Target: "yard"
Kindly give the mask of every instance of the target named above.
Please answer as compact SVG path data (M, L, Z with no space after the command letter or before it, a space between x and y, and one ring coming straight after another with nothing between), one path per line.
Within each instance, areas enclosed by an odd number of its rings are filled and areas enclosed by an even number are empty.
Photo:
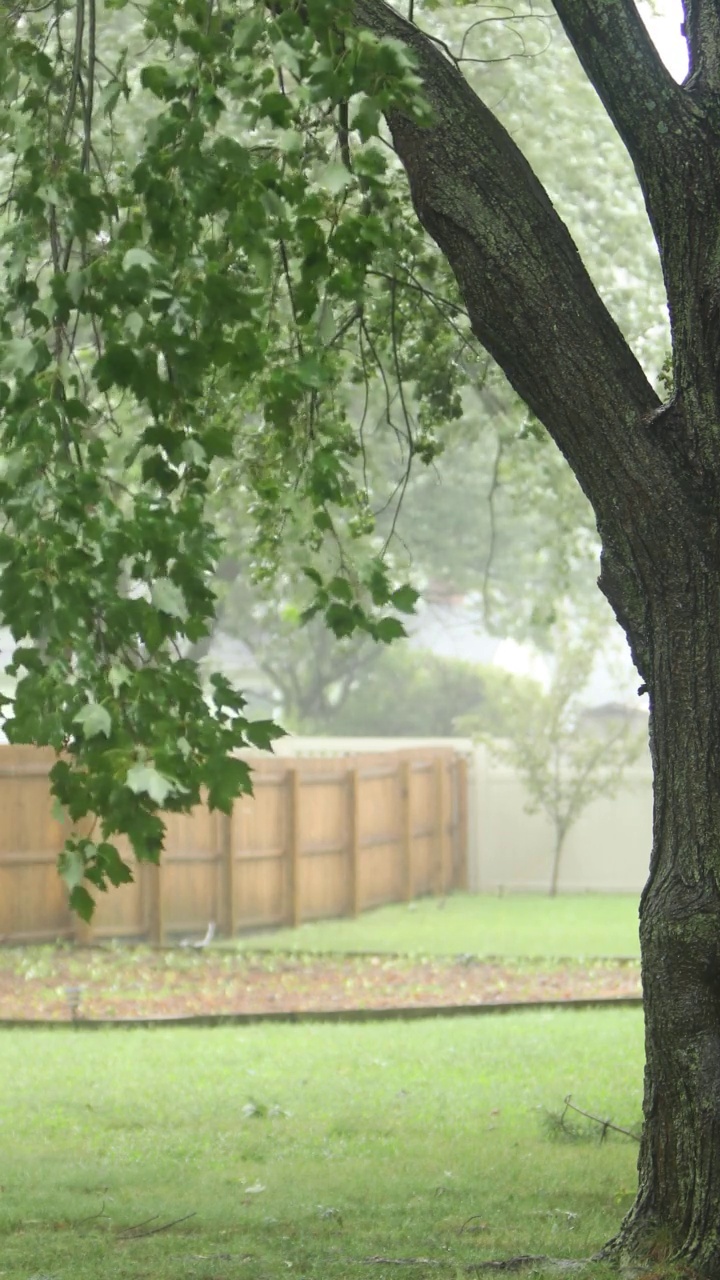
M479 1262L527 1254L587 1257L613 1232L632 1197L637 1146L633 1139L600 1128L572 1112L560 1126L565 1096L592 1114L634 1131L639 1123L642 1069L642 1017L635 1009L539 1010L494 1017L425 1018L410 1022L101 1030L6 1028L0 1031L0 1276L5 1280L272 1280L289 1274L309 1280L381 1280L469 1275ZM633 955L631 904L609 900L484 900L474 904L482 919L482 938L474 931L471 899L382 910L359 920L303 927L294 939L297 965L311 966L323 957L341 966L340 948L376 953L346 962L380 969L413 941L424 962L465 951L465 971L492 953L519 974L591 971L580 944L594 937L611 939L605 954ZM155 954L165 974L194 972L200 996L212 965L242 965L250 957L234 946ZM36 948L0 953L1 975L57 961L83 961L83 953ZM287 956L287 937L253 939L252 962L275 982ZM84 962L117 964L148 953L112 949L84 953ZM22 979L30 990L39 979L52 991L51 972ZM558 967L555 955L575 958ZM532 1275L551 1274L539 1264Z
M250 948L264 946L276 950L420 954L445 956L465 954L488 957L639 958L638 897L627 895L562 895L552 898L541 895L482 896L458 893L446 898L423 898L406 905L393 905L362 914L355 920L329 920L265 934L248 935L243 944Z

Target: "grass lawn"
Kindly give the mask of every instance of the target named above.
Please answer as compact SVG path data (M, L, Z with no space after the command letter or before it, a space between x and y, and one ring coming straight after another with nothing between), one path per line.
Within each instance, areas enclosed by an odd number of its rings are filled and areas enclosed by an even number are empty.
M304 924L297 928L252 935L240 940L240 945L255 949L259 946L278 950L395 952L406 954L445 955L465 954L505 957L638 957L638 899L634 896L571 895L552 898L540 895L491 896L459 894L443 899L424 898L408 905L392 905L364 914L355 920L336 920Z
M635 1010L573 1012L548 1010L507 1016L382 1024L278 1026L192 1030L82 1032L71 1029L0 1032L0 1274L3 1280L275 1280L289 1275L301 1280L414 1280L433 1275L456 1280L474 1260L527 1253L584 1257L610 1236L632 1199L636 1144L612 1133L601 1146L595 1134L574 1140L553 1135L544 1119L570 1092L578 1105L627 1127L638 1123L642 1072L642 1018ZM376 1258L434 1258L441 1266L367 1263ZM593 1280L612 1274L593 1265ZM189 1214L167 1230L149 1233Z

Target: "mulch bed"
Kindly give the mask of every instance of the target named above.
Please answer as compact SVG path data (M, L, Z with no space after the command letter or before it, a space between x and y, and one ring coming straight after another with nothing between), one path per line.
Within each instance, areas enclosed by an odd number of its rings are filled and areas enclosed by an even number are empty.
M142 1019L224 1015L249 1015L430 1008L636 998L641 994L639 964L630 961L542 962L378 956L302 956L235 952L223 949L154 951L145 947L75 949L65 946L0 950L0 1020Z

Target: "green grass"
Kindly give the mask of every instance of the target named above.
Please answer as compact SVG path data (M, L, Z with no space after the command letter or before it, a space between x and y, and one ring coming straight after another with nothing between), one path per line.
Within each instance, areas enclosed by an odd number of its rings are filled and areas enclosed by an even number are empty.
M425 898L408 905L392 905L364 914L355 920L335 920L304 924L297 928L253 935L240 940L240 945L253 949L259 946L280 950L345 952L356 951L436 955L467 954L509 957L638 957L638 898L631 896L574 895L551 898L539 895L488 896L460 894L442 900Z
M5 1280L227 1280L242 1276L257 1280L389 1280L460 1276L472 1261L526 1253L585 1257L611 1234L631 1200L637 1149L631 1141L610 1134L606 1142L557 1140L543 1120L570 1092L578 1105L627 1127L637 1123L640 1105L643 1020L635 1010L571 1012L554 1010L493 1017L358 1025L257 1026L243 1029L88 1032L68 1030L0 1032L0 1275ZM441 1259L443 1268L362 1263L376 1257ZM133 1239L121 1231L144 1221L146 1232L189 1214L195 1215L160 1233ZM593 1280L611 1274L593 1265Z

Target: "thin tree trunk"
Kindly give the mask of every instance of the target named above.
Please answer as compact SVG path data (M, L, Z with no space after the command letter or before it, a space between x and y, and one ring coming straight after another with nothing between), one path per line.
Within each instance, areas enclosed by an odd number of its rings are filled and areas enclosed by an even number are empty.
M549 896L553 897L557 896L561 858L566 832L562 829L557 829L553 857L549 892Z

